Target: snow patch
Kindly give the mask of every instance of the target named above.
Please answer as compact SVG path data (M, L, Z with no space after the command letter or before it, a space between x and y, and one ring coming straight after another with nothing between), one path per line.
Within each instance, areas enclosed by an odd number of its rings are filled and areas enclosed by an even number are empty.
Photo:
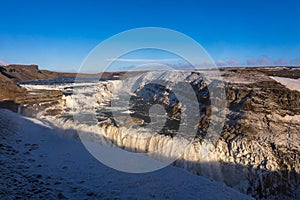
M280 83L286 87L291 90L295 90L300 92L300 79L293 79L289 78L277 77L270 76L270 78Z

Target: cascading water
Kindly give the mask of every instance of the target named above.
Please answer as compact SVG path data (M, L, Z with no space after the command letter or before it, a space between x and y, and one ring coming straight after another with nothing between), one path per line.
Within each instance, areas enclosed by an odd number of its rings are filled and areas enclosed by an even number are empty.
M65 114L60 117L46 116L46 118L57 126L67 130L64 134L73 134L73 137L78 137L75 130L81 131L80 138L89 141L121 148L131 152L142 152L146 153L161 152L158 154L151 154L154 159L162 162L171 158L179 159L172 164L183 168L194 173L210 177L216 180L223 180L220 166L215 152L215 148L213 144L209 142L192 141L184 132L179 137L175 136L153 133L153 129L156 125L139 126L136 118L131 119L130 113L131 113L129 104L123 104L111 103L122 101L122 94L128 94L132 96L142 96L144 100L150 101L153 95L149 90L155 93L155 88L143 89L147 83L155 80L159 80L169 82L166 86L167 90L171 90L179 81L186 81L187 77L192 80L199 79L199 76L190 77L190 72L149 72L149 73L127 78L124 80L117 80L100 82L96 84L80 85L80 87L74 87L72 93L63 96ZM175 101L176 96L171 94L159 96L155 98L162 98L162 104L178 107L170 107L171 110L177 109L181 109L181 114L185 115L185 107L183 107ZM195 103L189 101L190 95L186 91L182 90L179 95L189 104ZM117 121L122 121L127 126L116 126ZM182 120L182 126L184 126L184 120ZM144 120L140 120L142 125Z

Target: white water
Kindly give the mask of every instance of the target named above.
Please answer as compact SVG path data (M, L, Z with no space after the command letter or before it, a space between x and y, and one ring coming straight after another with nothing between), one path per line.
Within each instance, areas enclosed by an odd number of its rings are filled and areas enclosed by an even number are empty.
M174 158L179 160L173 163L189 171L207 176L217 180L223 180L222 174L214 147L211 143L204 143L201 145L197 142L191 142L181 137L175 137L153 134L150 129L140 127L137 129L121 127L119 128L112 125L105 125L100 128L97 123L97 119L95 115L95 111L100 108L106 108L108 102L117 97L119 93L133 92L133 90L137 90L147 83L153 80L162 80L168 83L167 87L172 87L176 82L183 81L189 73L177 72L153 72L123 80L109 81L83 85L81 82L80 87L73 88L73 94L62 97L65 101L64 107L70 114L74 114L74 121L50 116L44 116L43 118L48 120L65 131L61 133L73 137L78 138L78 134L75 130L79 131L80 139L97 143L102 145L117 146L129 151L136 152L145 152L152 153L151 157L159 161L164 162ZM26 86L28 89L56 89L61 90L66 85L51 86L48 88L45 85L41 86L36 85L34 86ZM80 123L81 118L76 115L76 113L81 114L86 113L91 115L90 124L84 124ZM183 92L182 96L188 99L189 95ZM156 155L155 152L161 152Z

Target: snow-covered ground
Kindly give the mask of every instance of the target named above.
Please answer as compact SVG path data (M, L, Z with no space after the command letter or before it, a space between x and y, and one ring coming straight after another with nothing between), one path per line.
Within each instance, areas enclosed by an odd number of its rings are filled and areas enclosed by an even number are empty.
M285 86L291 90L295 90L300 91L300 79L292 79L290 78L276 77L271 76L269 77L276 81L280 83Z
M0 186L0 199L68 199L66 198L77 199L252 199L226 186L222 183L216 182L203 177L193 175L181 169L170 166L154 172L141 174L133 174L121 172L115 170L107 167L95 159L88 152L79 140L69 137L63 136L56 127L46 121L24 117L6 110L0 110L0 173L1 177Z

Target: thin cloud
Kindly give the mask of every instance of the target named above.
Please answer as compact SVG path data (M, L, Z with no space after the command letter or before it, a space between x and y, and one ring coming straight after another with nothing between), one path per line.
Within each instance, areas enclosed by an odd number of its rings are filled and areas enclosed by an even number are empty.
M170 62L179 61L181 60L177 58L173 58L159 59L136 59L120 58L108 58L107 61L118 62L129 62L146 63L163 63Z
M218 66L235 66L239 65L239 62L234 58L232 58L228 60L219 60L214 63Z
M266 56L264 56L260 57L257 61L257 64L260 65L270 65L272 63L270 58Z
M239 65L239 62L234 58L232 58L227 61L227 62L229 66L235 66Z
M226 66L227 64L227 62L223 60L219 60L214 63L218 66Z
M247 58L246 64L249 65L256 65L257 64L257 60L252 58L248 59Z
M286 65L287 64L286 60L282 59L277 59L279 60L275 60L274 63L276 65Z

